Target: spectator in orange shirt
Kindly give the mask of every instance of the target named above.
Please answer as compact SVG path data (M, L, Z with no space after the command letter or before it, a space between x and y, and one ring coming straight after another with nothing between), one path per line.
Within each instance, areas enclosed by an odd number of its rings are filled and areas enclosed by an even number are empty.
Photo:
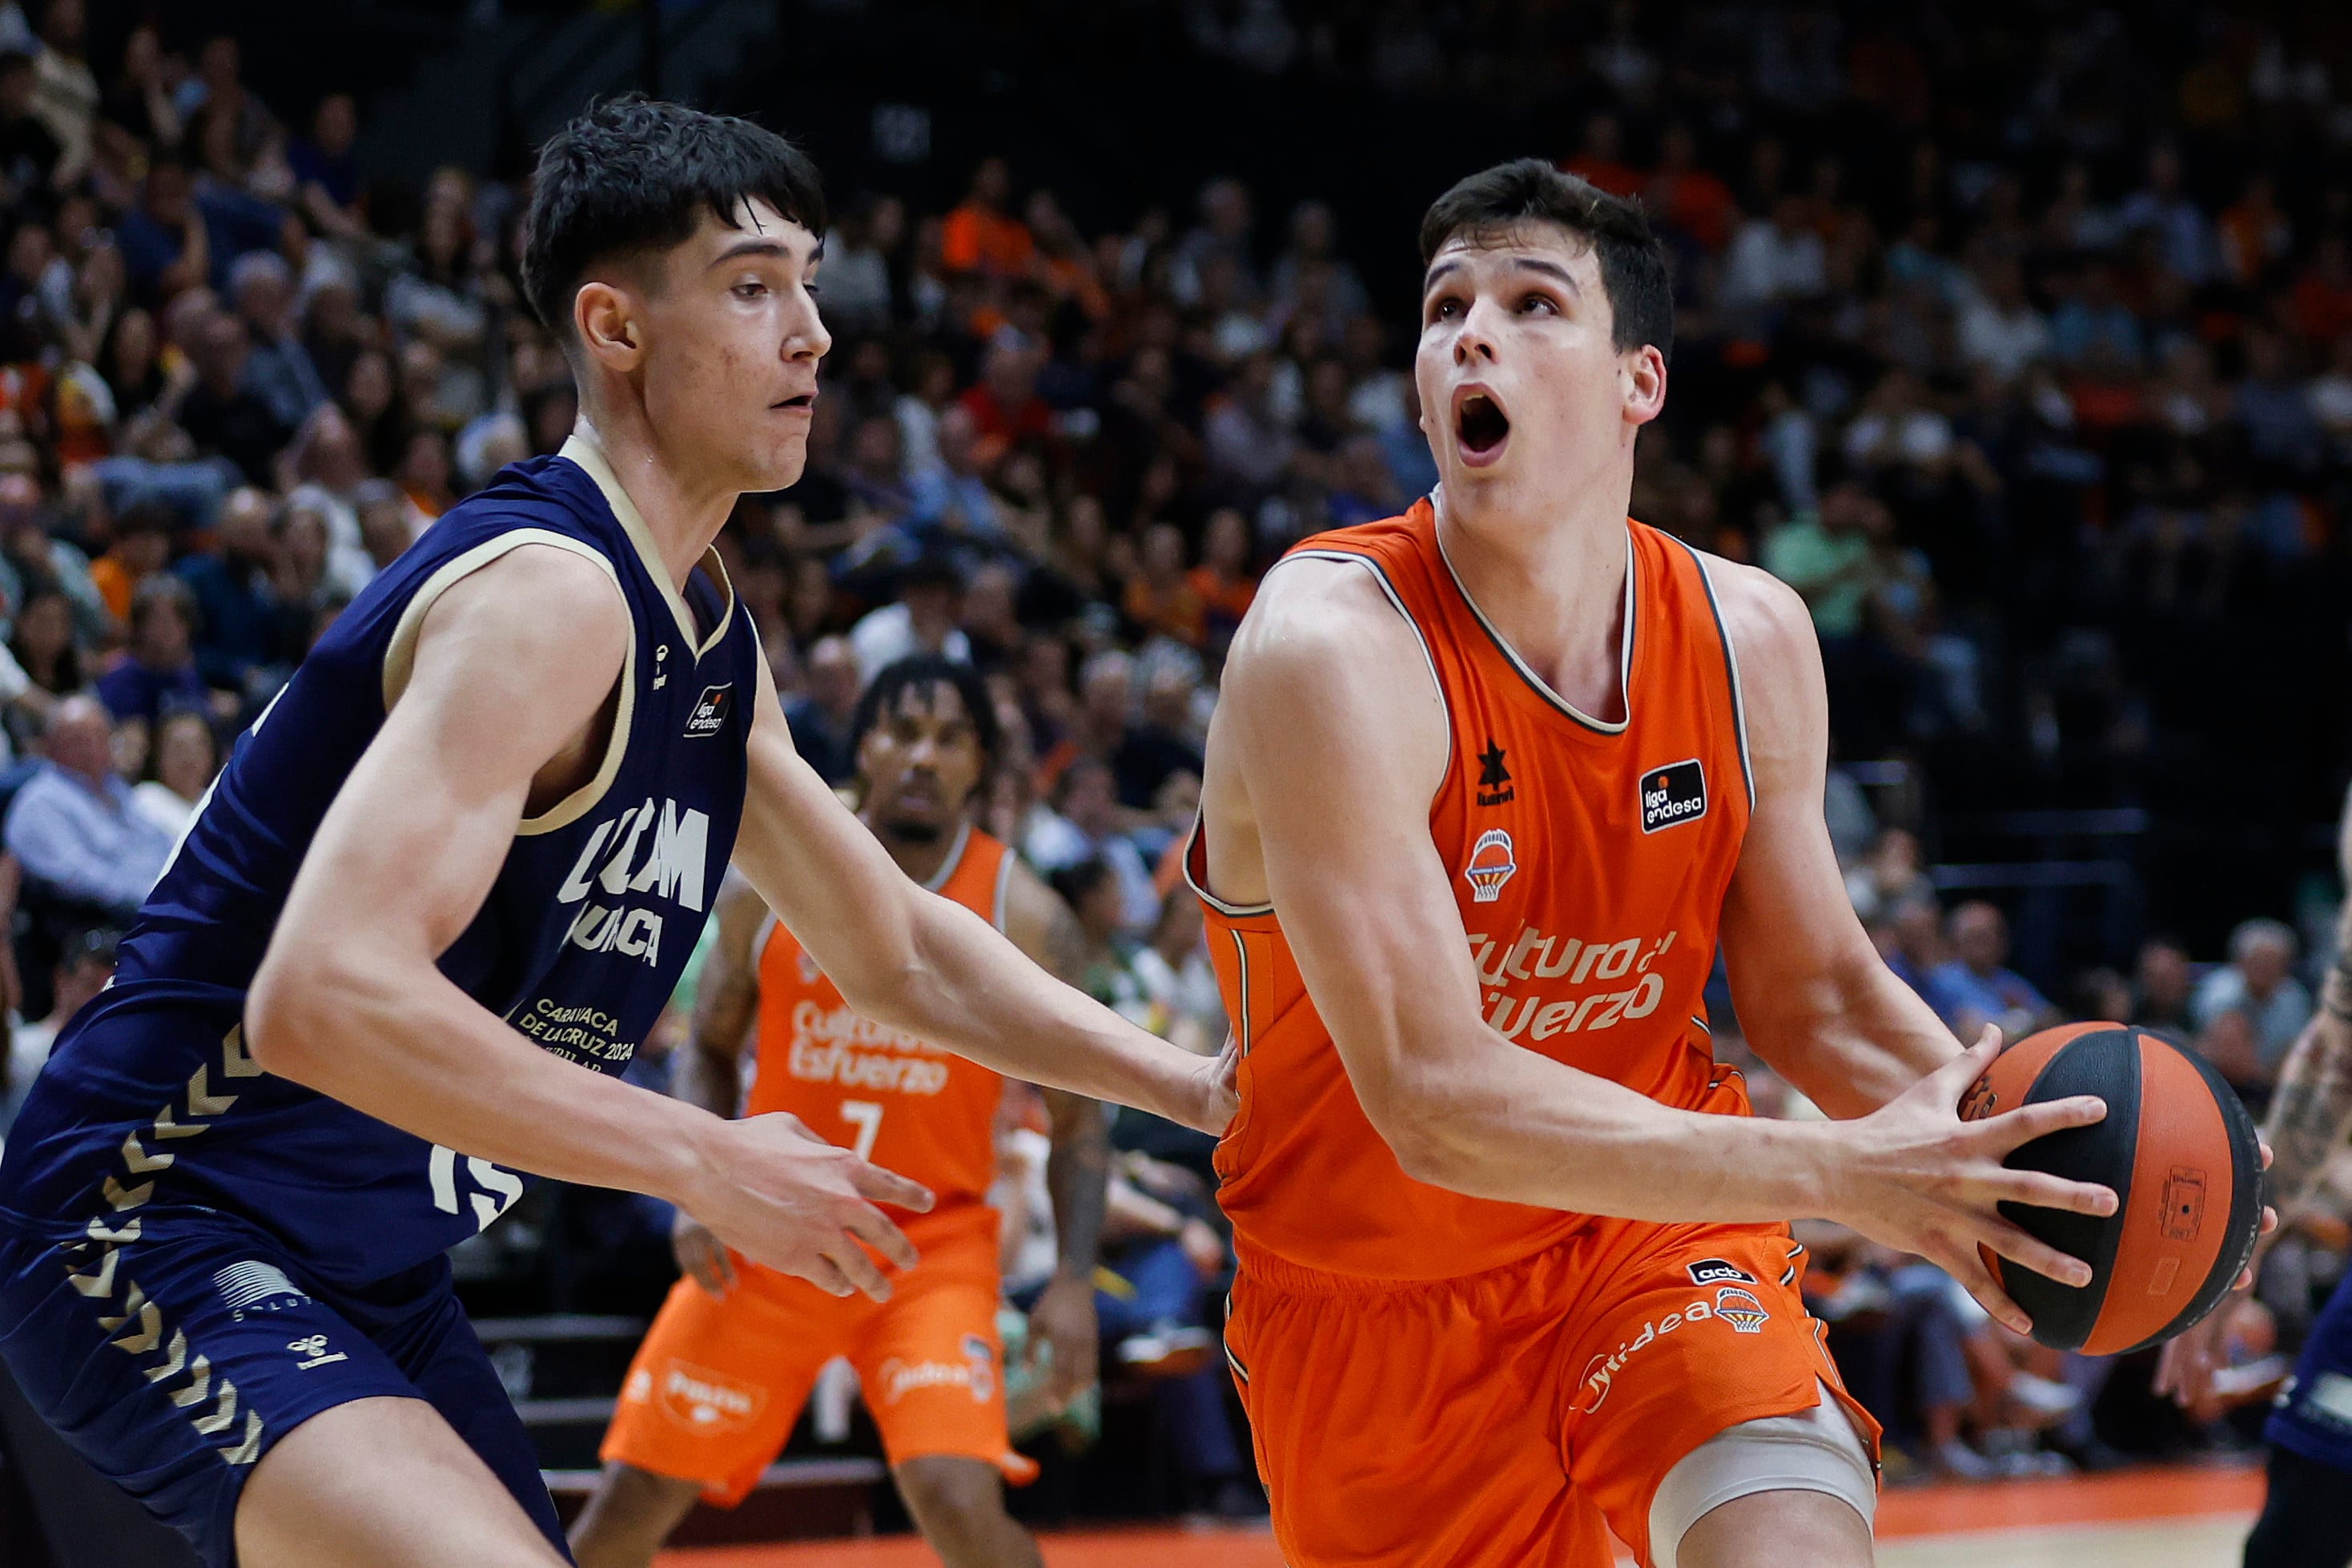
M1587 121L1581 150L1562 167L1612 195L1631 197L1638 195L1644 183L1644 175L1622 160L1622 131L1615 116L1605 111L1593 114Z
M1101 279L1093 252L1051 192L1040 190L1029 196L1024 211L1036 252L1032 269L1055 300L1073 302L1089 321L1101 322L1109 317L1112 304Z
M1185 545L1182 534L1173 524L1160 522L1150 525L1143 533L1138 573L1128 581L1122 606L1129 619L1148 634L1165 635L1195 648L1202 645L1205 632L1205 607L1185 573Z
M1258 579L1250 571L1251 541L1248 521L1238 510L1222 507L1210 515L1204 531L1202 563L1192 569L1186 581L1202 608L1205 644L1214 648L1229 642L1254 600Z
M977 271L1010 279L1026 274L1035 246L1028 227L1005 211L1013 187L1009 168L1001 157L983 158L974 174L966 200L948 215L941 232L940 257L942 266L950 273Z
M119 622L127 621L137 586L168 564L174 519L161 502L142 501L127 508L116 521L114 542L108 551L89 564L90 578L110 615Z

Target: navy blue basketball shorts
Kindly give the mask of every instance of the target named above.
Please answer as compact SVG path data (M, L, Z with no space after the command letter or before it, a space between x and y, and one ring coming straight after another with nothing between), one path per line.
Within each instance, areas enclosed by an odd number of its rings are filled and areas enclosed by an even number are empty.
M228 1215L206 1213L156 1224L110 1246L0 1228L0 1352L28 1401L85 1459L192 1542L207 1568L236 1568L235 1516L241 1488L261 1456L307 1418L352 1400L386 1395L428 1402L496 1475L568 1562L560 1523L513 1405L451 1291L447 1262L438 1258L359 1291L325 1287L262 1236Z

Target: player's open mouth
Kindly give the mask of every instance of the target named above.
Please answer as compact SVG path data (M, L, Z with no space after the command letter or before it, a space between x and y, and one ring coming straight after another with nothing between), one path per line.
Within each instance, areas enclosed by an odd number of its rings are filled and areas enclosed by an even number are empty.
M812 411L816 394L813 392L788 398L772 405L772 408L807 413Z
M1489 393L1469 390L1456 398L1455 421L1458 441L1464 459L1473 466L1482 466L1496 459L1509 433L1509 419Z

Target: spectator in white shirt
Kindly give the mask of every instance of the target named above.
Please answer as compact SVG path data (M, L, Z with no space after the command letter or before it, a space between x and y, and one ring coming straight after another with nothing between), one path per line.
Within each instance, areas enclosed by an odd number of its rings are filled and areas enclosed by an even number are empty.
M1961 310L1958 325L1958 351L1968 363L1990 370L2003 384L2015 380L2027 365L2050 352L2049 322L2027 298L2016 260L2005 257L1990 259L1980 271L1977 291Z

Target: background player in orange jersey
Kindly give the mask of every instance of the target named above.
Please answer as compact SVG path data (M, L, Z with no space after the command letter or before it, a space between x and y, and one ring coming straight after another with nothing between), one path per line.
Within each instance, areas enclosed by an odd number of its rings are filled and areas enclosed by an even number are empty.
M790 1434L820 1367L838 1354L855 1365L909 1513L950 1568L1022 1568L1040 1563L1035 1544L1004 1512L999 1463L1010 1458L998 1335L998 1217L983 1200L994 1173L993 1122L1003 1088L996 1073L856 1015L746 883L730 880L716 902L717 942L699 984L692 1042L677 1067L672 1092L720 1116L777 1112L932 1188L936 1208L902 1223L922 1258L911 1270L891 1270L887 1299L838 1298L734 1256L694 1216L679 1212L673 1238L684 1271L635 1358L603 1451L606 1469L571 1540L581 1568L643 1568L699 1494L730 1505L746 1494ZM863 695L853 728L862 818L908 877L983 916L1046 969L1074 980L1085 950L1075 915L1005 847L972 826L971 810L997 752L998 730L983 687L970 667L920 655L885 668ZM1093 1287L1108 1161L1107 1127L1097 1101L1047 1089L1054 1140L1048 1166L1061 1268L1031 1312L1032 1341L1050 1348L1049 1394L1064 1404L1095 1380L1097 1346ZM740 1091L740 1053L755 1037L759 1056L747 1105Z
M1242 1050L1243 1109L1219 1152L1240 1264L1227 1333L1285 1554L1293 1564L1606 1564L1601 1521L1659 1566L1868 1563L1876 1430L1845 1395L1797 1292L1802 1256L1780 1221L1822 1215L1945 1267L2006 1324L2027 1326L1978 1254L1979 1246L2071 1283L2089 1275L1997 1214L2001 1200L2110 1214L2113 1192L2002 1168L2017 1143L2104 1115L2095 1099L2065 1100L1964 1125L1955 1105L1999 1039L1964 1050L1880 961L1850 910L1822 819L1827 719L1820 651L1799 596L1761 572L1704 556L1626 518L1638 432L1664 405L1673 314L1664 258L1639 208L1531 159L1465 179L1427 214L1417 389L1442 485L1406 516L1310 540L1268 575L1233 648L1209 741L1202 827L1189 858ZM1713 1064L1700 996L1718 936L1748 1043L1835 1121L1801 1124L1750 1119L1737 1075Z

